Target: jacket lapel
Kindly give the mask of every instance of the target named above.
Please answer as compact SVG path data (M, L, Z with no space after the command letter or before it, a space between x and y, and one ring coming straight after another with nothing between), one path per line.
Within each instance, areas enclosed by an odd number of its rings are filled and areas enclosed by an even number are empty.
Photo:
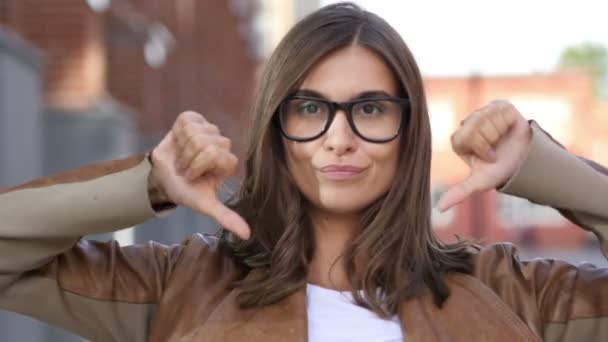
M451 294L440 310L434 304L432 296L429 291L418 297L403 303L400 310L400 317L406 341L488 341L499 342L528 341L541 342L540 338L533 333L516 314L501 301L499 297L477 279L471 276L460 274L446 275L445 279Z
M221 302L201 328L189 337L181 341L215 341L282 342L286 341L307 342L306 289L301 289L277 303L258 308L244 309L239 308L236 298L238 291L234 290Z
M475 277L461 274L452 274L444 277L451 293L441 310L434 305L432 295L428 291L416 298L402 303L399 314L406 341L417 342L470 341L482 341L505 342L522 341L537 342L541 341L517 315L494 293ZM222 301L204 324L197 331L179 341L227 341L270 342L288 341L307 342L307 317L306 290L302 288L279 302L259 308L243 309L239 308L236 298L238 291L234 290Z

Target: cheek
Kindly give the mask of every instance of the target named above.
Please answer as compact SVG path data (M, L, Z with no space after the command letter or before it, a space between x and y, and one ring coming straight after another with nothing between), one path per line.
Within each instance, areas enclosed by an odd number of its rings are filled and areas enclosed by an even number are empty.
M314 176L314 170L312 166L312 160L315 150L314 142L299 143L288 141L290 142L285 142L286 160L288 169L293 181L295 182L297 187L302 191L304 189L309 189L317 182Z
M372 184L368 190L373 193L376 198L387 192L395 180L398 166L399 150L398 142L396 141L387 144L372 146L366 150L369 157L373 162L373 173L370 180Z

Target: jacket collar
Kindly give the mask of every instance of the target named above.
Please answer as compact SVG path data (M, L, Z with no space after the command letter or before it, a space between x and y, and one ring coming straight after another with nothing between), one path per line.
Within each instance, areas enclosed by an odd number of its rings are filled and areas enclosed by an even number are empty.
M445 275L446 283L450 289L451 295L440 310L435 305L429 291L414 299L402 303L399 314L406 341L493 341L497 342L528 341L541 341L519 317L502 302L498 296L477 279L471 276L460 274ZM240 309L236 301L237 290L233 290L218 306L201 328L183 342L192 340L269 342L290 341L307 342L307 310L305 289L300 289L276 304L250 309Z

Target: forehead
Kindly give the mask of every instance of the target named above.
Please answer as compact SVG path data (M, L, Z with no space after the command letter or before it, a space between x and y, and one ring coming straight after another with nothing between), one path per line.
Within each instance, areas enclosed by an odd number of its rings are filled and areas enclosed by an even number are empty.
M335 51L321 58L308 72L300 85L300 89L314 90L335 101L347 101L355 95L366 91L383 91L392 96L398 96L398 87L395 75L380 55L369 49L358 45L352 45Z

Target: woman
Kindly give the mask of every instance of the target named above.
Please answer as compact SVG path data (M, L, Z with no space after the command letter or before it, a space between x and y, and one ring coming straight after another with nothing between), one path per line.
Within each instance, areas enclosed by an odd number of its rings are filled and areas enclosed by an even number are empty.
M416 63L398 34L384 20L349 3L325 7L301 21L288 33L266 65L253 111L254 119L244 182L237 198L227 207L216 199L216 189L234 170L237 160L230 150L230 141L199 113L181 113L171 130L150 155L97 164L25 184L0 195L0 306L55 324L95 341L471 341L546 341L603 340L608 332L608 271L585 266L577 267L555 261L520 262L510 244L478 248L465 242L444 244L436 240L431 230L429 188L431 137L423 87ZM512 105L499 100L472 114L452 137L453 149L471 166L471 177L445 194L440 203L442 210L456 204L471 193L495 188L558 208L602 239L608 226L608 181L602 168L571 156L534 124L529 125ZM169 212L177 204L214 217L225 229L219 238L195 235L181 244L169 247L153 243L129 247L79 240L83 235L120 229Z

